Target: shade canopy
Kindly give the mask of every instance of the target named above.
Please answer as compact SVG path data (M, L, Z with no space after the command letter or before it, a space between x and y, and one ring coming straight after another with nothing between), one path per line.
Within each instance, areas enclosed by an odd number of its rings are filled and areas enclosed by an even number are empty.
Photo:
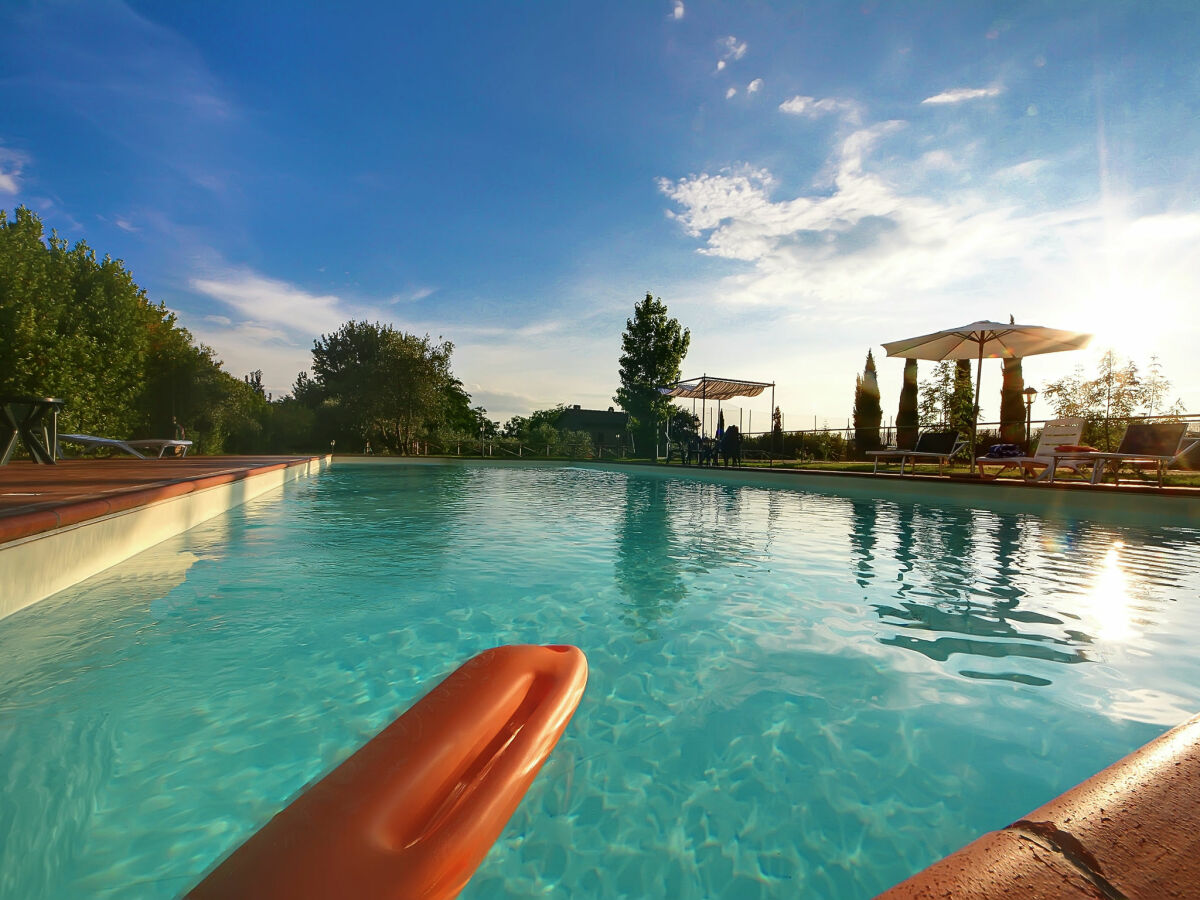
M1018 358L1054 352L1081 349L1087 346L1092 336L1088 334L1045 327L986 321L978 321L968 325L883 344L888 357L934 360L977 360L975 392L971 431L971 471L975 473L978 418L983 358Z
M1019 358L1053 352L1081 349L1087 346L1092 336L1088 334L1039 326L979 321L965 326L883 344L888 356L932 360L951 360L989 358Z
M725 401L739 396L752 397L760 395L767 387L773 387L772 383L767 383L716 377L704 375L700 377L676 382L658 389L664 396L692 399Z

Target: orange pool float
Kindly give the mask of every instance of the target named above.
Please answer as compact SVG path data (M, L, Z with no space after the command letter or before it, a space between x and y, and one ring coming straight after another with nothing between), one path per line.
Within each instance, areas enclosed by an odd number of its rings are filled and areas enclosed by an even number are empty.
M327 776L310 787L201 881L187 896L197 898L450 898L460 892L492 846L573 715L587 683L585 655L576 647L522 645L491 648L468 661Z

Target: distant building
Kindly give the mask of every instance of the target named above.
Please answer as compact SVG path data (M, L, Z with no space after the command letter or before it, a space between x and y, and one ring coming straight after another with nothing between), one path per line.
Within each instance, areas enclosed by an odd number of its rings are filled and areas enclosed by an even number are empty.
M565 409L559 418L556 427L561 431L584 431L591 435L594 448L597 454L606 449L612 451L630 447L630 439L628 425L629 415L622 411L617 411L611 406L606 410L582 409L579 404Z

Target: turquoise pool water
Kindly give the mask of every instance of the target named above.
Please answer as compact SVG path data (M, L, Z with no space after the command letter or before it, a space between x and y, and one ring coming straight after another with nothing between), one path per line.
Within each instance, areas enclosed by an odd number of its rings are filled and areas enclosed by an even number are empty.
M203 525L0 623L0 897L170 897L180 894L307 783L338 763L465 658L499 642L571 642L587 652L592 676L577 716L464 897L869 897L989 828L1001 827L1200 709L1200 533L1183 525L1118 526L914 503L871 500L571 467L339 466Z

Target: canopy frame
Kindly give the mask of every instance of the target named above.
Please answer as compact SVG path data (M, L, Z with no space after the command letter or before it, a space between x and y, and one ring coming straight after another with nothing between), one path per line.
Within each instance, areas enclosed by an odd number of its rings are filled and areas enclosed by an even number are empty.
M762 382L740 379L710 376L705 373L698 377L680 380L657 389L665 396L676 398L698 399L702 402L701 431L703 435L706 421L706 404L709 399L717 400L719 412L721 402L738 396L753 397L759 396L769 387L771 391L771 415L773 420L775 405L775 382Z

